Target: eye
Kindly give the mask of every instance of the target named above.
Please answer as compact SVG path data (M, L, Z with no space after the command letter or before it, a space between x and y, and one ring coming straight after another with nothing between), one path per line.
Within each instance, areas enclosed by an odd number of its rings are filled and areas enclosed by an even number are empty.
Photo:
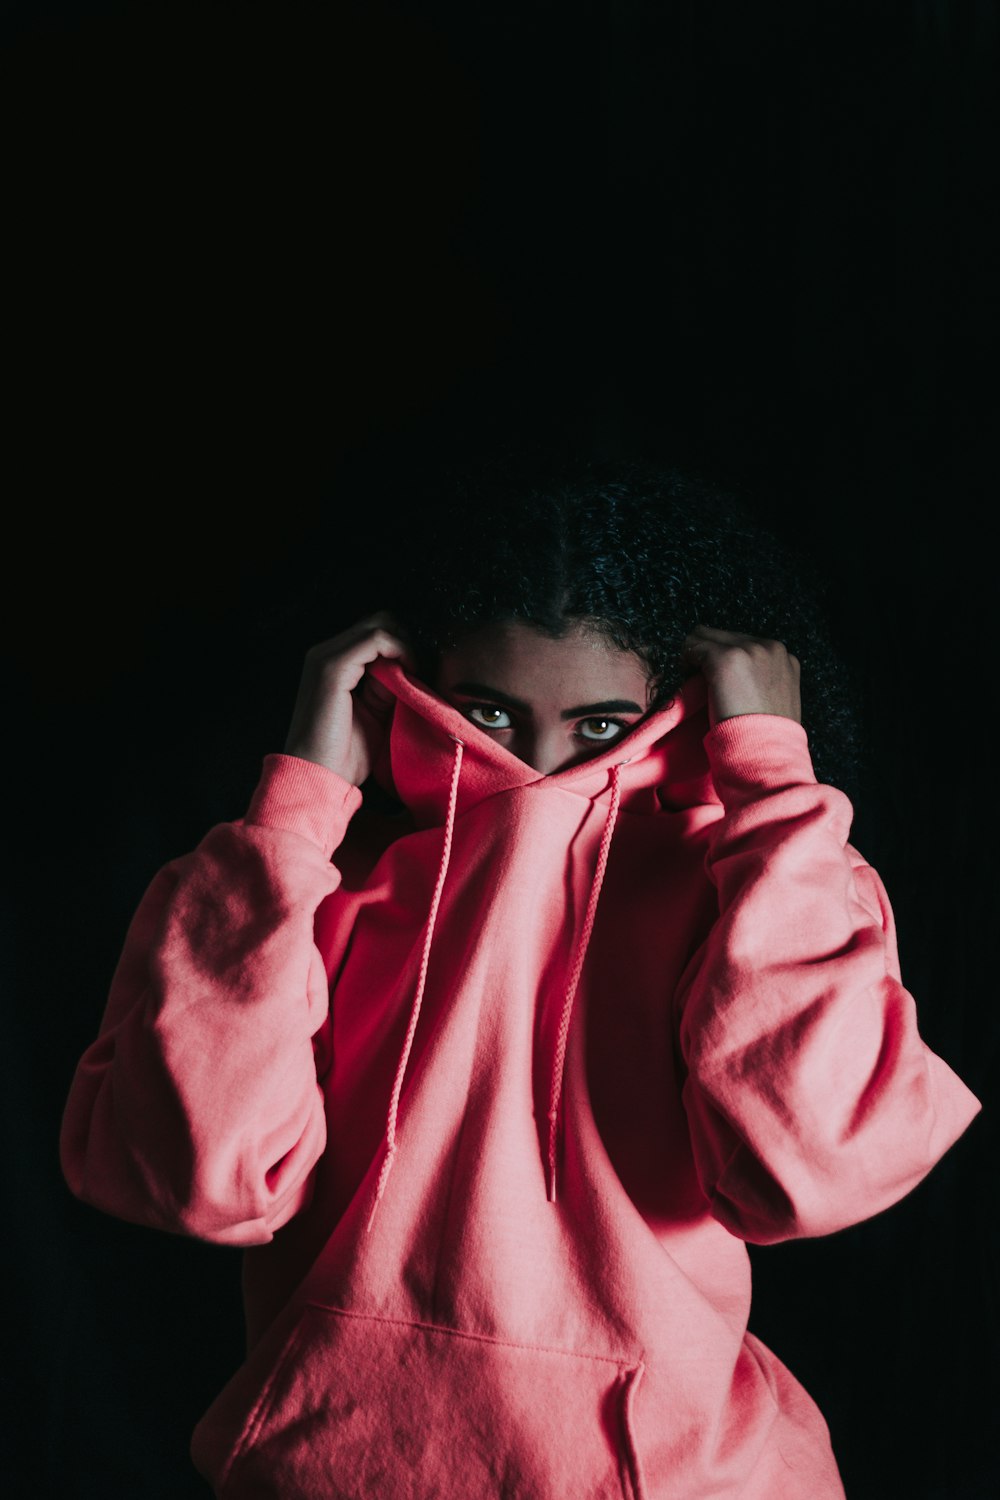
M495 705L474 705L467 708L467 715L471 721L487 729L507 729L513 726L507 711Z
M622 733L625 726L618 720L601 717L593 717L579 722L578 731L581 738L593 741L610 741L616 739Z

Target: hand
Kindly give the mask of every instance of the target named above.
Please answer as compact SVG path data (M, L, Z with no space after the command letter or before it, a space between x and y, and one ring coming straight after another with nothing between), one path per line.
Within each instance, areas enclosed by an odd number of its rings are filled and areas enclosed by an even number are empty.
M379 656L398 659L406 666L413 666L408 648L396 632L395 622L386 611L377 612L338 635L313 646L306 653L298 694L284 748L284 752L325 766L359 787L368 777L388 732L395 700L390 693L364 670Z
M707 682L710 727L725 719L747 713L770 713L788 717L801 724L800 662L781 642L698 624L686 638L680 659L701 671Z

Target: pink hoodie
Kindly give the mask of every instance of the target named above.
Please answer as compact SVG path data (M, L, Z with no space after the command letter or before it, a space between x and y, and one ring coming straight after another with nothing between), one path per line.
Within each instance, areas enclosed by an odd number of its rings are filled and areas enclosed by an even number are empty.
M155 878L130 927L98 1036L79 1062L64 1111L60 1162L72 1192L126 1220L248 1249L243 1260L248 1355L193 1430L192 1460L224 1500L621 1500L831 1500L844 1494L823 1416L790 1371L747 1329L751 1273L745 1245L827 1234L877 1214L910 1192L970 1124L981 1104L919 1035L913 1000L900 978L892 912L880 878L848 842L853 809L842 791L816 783L803 727L781 715L749 714L709 727L704 679L691 677L676 700L596 758L544 778L391 663L371 669L397 696L388 759L406 816L358 815L361 793L322 766L270 754L245 819L218 827Z

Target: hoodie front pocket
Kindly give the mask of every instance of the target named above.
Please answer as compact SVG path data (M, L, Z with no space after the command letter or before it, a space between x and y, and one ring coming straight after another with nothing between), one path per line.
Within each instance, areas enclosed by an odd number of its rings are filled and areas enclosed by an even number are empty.
M287 1344L233 1453L217 1493L225 1500L541 1500L643 1500L637 1458L631 1443L630 1403L643 1368L607 1358L510 1343L430 1325L362 1315L313 1303L305 1305L294 1336Z

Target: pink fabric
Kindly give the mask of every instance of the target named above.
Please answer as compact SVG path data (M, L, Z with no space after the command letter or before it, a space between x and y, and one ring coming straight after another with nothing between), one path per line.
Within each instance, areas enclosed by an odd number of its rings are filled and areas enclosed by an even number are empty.
M245 819L218 827L156 877L132 922L97 1038L79 1062L67 1100L60 1143L64 1177L77 1196L124 1219L245 1248L246 1358L194 1429L192 1459L223 1500L346 1496L375 1500L618 1500L833 1500L844 1495L825 1422L801 1384L747 1328L751 1278L745 1245L829 1233L887 1209L913 1189L970 1124L981 1104L920 1037L913 999L901 982L891 907L879 877L848 841L852 806L841 791L815 782L804 728L781 715L746 715L709 727L701 677L618 746L555 776L541 778L392 663L373 668L397 698L387 767L408 813L400 821L358 811L361 795L323 767L271 754ZM550 1202L550 1151L556 1143L559 1192Z

